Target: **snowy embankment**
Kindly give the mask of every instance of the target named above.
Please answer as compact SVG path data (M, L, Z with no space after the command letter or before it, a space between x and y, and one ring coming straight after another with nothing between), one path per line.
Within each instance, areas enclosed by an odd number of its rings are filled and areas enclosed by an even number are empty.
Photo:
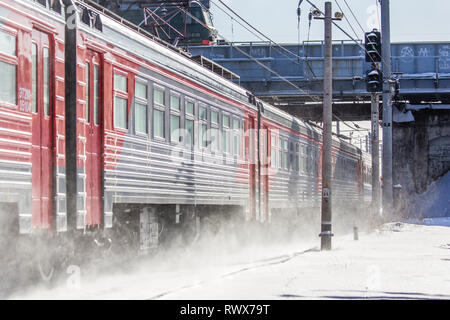
M434 224L442 222L445 223L445 220L448 220L447 224L450 224L450 171L448 173L432 183L423 194L417 194L410 198L407 209L408 213L407 216L420 219L423 218L448 218L445 219L439 219L443 221L437 221L429 220L429 223Z
M321 252L316 249L307 250L309 244L301 243L264 250L251 248L213 258L214 251L208 259L199 260L192 252L176 257L177 263L161 264L154 266L143 263L131 273L118 273L106 275L85 276L78 287L71 287L66 284L53 289L34 290L13 298L50 299L242 299L376 299L380 298L395 299L450 299L450 227L431 226L397 223L391 223L383 226L374 233L360 233L359 241L354 241L352 236L341 236L333 238L333 250L329 252ZM318 241L309 245L317 245Z

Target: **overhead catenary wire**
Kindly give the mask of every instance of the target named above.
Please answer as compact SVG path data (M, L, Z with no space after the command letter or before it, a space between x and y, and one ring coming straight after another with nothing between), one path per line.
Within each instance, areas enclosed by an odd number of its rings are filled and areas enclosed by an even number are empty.
M300 92L304 94L308 97L314 102L321 102L321 100L307 92L275 71L262 63L252 56L241 49L237 46L232 43L230 43L231 46L244 55L271 73L275 75L293 87ZM220 2L240 19L243 21L253 29L260 34L270 41L289 53L295 55L295 54L278 44L274 41L265 35L247 22L231 8L223 3L223 1L217 0ZM180 9L184 11L186 15L190 16L194 20L204 27L207 28L205 24L186 10ZM356 131L359 130L349 125L343 120L341 118L334 114L334 117L345 124L348 127ZM314 4L307 0L305 0L309 3L315 8L318 9ZM218 33L218 35L226 41L228 40L222 35ZM212 0L211 1L216 7L220 7ZM360 127L357 124L353 123L356 127ZM321 14L323 13L319 10Z
M348 16L344 14L344 17L347 22L352 30L356 37L358 37L358 35L356 31L355 30L347 17ZM337 5L343 14L343 10L341 6L338 1L339 0L335 0L335 1Z
M302 65L298 62L303 58L299 54L295 54L295 53L276 42L266 35L260 31L241 16L238 14L230 7L220 0L218 0L223 6L231 12L245 24L248 26L248 27L244 26L244 25L235 19L227 12L221 7L212 0L209 1L220 10L228 16L234 21L235 21L245 29L252 34L258 38L258 39L263 40L262 37L270 42L270 43L276 45L273 49L290 60L292 62L300 66ZM314 79L316 76L308 60L304 60L313 75ZM290 57L285 53L287 53L295 57L295 59ZM277 49L276 47L280 48L284 53ZM248 28L249 27L254 31L252 31ZM203 4L199 4L203 7Z
M296 89L300 92L304 94L312 100L312 102L320 102L321 100L302 89L298 86L281 75L272 69L268 67L249 54L232 43L230 43L231 46L244 55L271 73L275 75ZM185 14L189 16L194 20L204 27L207 28L207 26L199 19L190 13L186 10L182 8L178 10L182 10L186 13ZM218 33L218 35L222 37L226 42L227 40L222 34Z
M356 21L359 26L363 32L364 34L365 30L364 29L357 18L350 6L348 5L347 0L343 0L347 7L350 11L353 17Z

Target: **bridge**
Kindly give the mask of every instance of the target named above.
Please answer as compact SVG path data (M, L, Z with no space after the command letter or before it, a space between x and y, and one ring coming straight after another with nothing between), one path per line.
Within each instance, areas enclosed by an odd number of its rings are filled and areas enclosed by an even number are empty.
M299 44L283 44L281 49L277 44L266 42L247 42L208 46L189 47L191 55L202 55L220 64L240 76L239 82L244 87L251 91L259 98L302 118L314 121L320 121L322 117L323 68L324 42L315 41ZM450 42L417 42L413 43L392 43L392 71L400 81L399 99L405 103L416 104L427 103L450 104ZM333 42L333 113L341 119L356 121L370 119L370 94L366 90L365 77L366 71L370 69L370 63L365 62L365 56L362 42L362 47L354 42L346 41ZM274 70L275 74L266 69ZM292 83L287 83L285 79Z

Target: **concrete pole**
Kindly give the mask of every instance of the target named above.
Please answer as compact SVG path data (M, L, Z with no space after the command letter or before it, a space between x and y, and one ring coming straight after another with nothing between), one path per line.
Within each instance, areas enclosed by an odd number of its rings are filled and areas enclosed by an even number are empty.
M384 79L383 84L383 141L382 168L383 187L382 185L383 201L383 205L384 213L392 212L393 206L393 191L392 168L392 100L389 80L391 77L391 53L390 30L390 7L389 0L381 0L382 37L383 76Z
M379 93L372 93L371 104L371 141L372 173L372 208L374 214L379 214L380 192L380 181L379 177L380 171L379 143Z
M323 150L322 173L322 206L321 229L321 250L331 250L332 226L332 187L331 183L332 163L332 76L332 6L331 2L325 2L325 40L324 73L324 85L323 108Z

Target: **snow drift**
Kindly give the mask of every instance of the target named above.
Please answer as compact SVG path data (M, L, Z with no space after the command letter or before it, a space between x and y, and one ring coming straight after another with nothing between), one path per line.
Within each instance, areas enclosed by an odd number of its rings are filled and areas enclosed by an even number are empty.
M409 218L437 218L450 217L450 171L443 176L431 184L425 192L421 194L417 194L411 197L407 211Z

